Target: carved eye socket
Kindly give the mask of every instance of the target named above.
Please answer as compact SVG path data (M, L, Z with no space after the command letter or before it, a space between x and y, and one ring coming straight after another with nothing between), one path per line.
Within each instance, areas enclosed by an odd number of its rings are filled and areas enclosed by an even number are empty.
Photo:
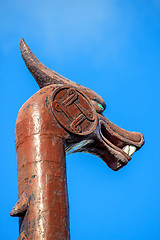
M96 110L99 114L102 114L105 109L105 103L103 103L101 104L97 99L93 99L92 102L92 103ZM102 106L102 104L103 104L103 105Z
M98 102L98 106L102 109L100 110L104 110L103 106L99 103Z

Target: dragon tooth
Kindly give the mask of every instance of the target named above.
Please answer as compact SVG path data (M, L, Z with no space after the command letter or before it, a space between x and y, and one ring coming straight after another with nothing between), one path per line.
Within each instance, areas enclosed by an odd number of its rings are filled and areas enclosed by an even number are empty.
M136 147L131 145L129 147L129 156L132 156L136 150Z
M129 154L130 149L129 145L126 145L123 149L123 151L127 154Z

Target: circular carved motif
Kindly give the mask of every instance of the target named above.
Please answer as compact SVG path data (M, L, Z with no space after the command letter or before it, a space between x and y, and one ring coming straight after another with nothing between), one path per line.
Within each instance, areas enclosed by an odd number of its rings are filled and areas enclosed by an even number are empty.
M94 131L96 127L97 123L97 115L95 110L87 96L77 89L69 87L62 87L58 89L53 93L53 97L52 106L53 113L57 121L66 129L71 132L75 134L82 135L87 135Z

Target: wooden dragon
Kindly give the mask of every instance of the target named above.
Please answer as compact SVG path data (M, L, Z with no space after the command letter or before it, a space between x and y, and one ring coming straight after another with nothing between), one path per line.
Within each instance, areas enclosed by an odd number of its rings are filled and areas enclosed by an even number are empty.
M140 148L144 143L143 135L140 133L126 131L118 127L102 115L106 107L105 103L101 96L89 89L67 79L43 65L33 54L22 38L20 44L22 56L28 69L35 79L41 89L31 97L20 109L16 123L15 132L15 137L17 156L18 186L19 199L15 206L11 212L11 216L19 217L19 230L20 234L18 239L41 240L66 240L70 239L69 226L68 199L66 177L66 163L65 156L67 152L85 152L93 154L99 157L112 169L116 171L126 165L131 159L131 155Z

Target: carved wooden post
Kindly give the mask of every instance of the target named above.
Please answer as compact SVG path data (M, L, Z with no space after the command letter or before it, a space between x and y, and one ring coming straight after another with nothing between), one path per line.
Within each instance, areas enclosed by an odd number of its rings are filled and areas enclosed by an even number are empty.
M128 132L118 127L102 115L105 108L105 102L100 96L91 90L73 82L65 78L44 66L33 54L22 38L21 43L21 50L22 56L29 70L34 77L41 89L28 100L22 107L19 112L16 124L15 134L16 138L17 162L18 177L19 199L15 206L11 212L11 216L15 216L19 217L19 229L20 235L18 239L43 240L69 240L69 225L68 202L66 176L66 166L65 155L68 151L73 152L87 152L98 156L111 168L116 171L126 165L131 158L131 155L143 145L144 141L142 133Z

